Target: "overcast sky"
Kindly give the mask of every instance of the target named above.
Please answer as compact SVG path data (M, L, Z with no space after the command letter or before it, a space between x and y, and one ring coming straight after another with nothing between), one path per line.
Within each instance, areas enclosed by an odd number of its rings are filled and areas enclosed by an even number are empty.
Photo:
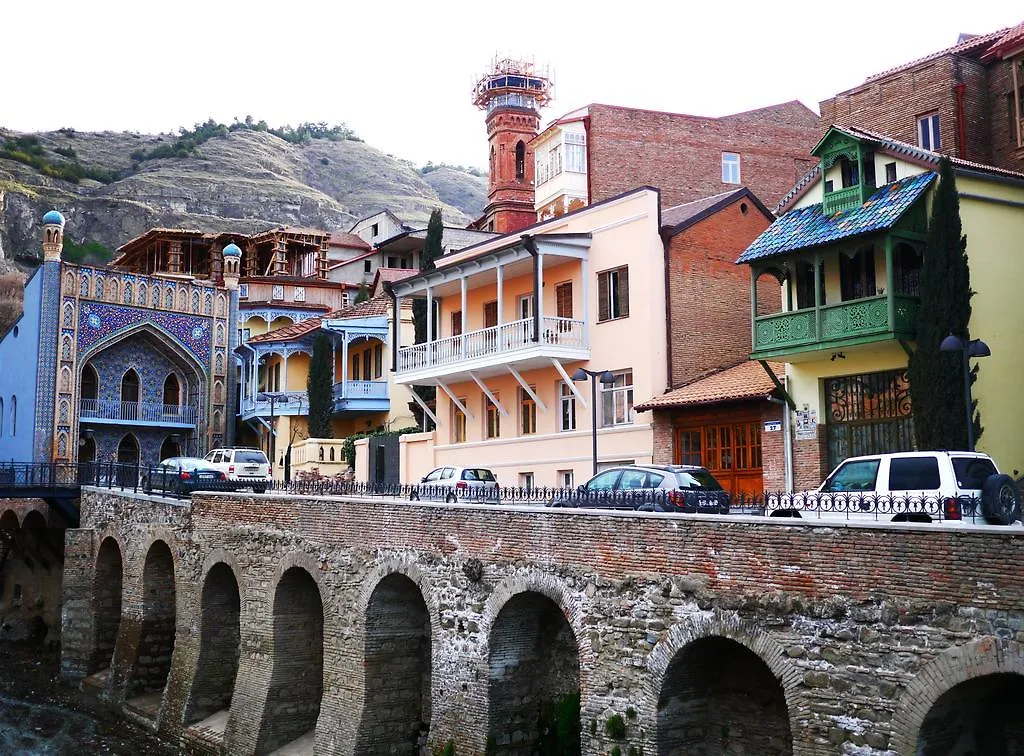
M213 118L225 124L249 114L274 126L308 121L345 122L368 143L400 158L486 167L487 147L483 116L470 102L470 88L497 52L549 65L555 80L555 99L542 115L545 122L590 101L715 117L797 98L816 111L820 100L861 83L866 76L954 44L959 32L984 33L1024 21L1024 5L1010 0L982 0L951 4L914 0L879 3L703 1L506 3L494 2L312 2L308 0L232 3L215 0L145 3L104 0L52 0L42 6L27 2L5 3L0 23L5 74L0 94L0 126L22 131L59 129L167 132Z

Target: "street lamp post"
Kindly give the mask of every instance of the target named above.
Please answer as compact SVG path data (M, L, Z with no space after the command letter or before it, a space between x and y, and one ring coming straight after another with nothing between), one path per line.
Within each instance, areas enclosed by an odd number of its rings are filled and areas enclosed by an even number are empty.
M592 386L591 408L592 412L592 474L596 476L598 469L597 424L597 384L598 380L603 385L612 385L616 382L614 375L609 371L592 371L581 367L576 369L571 377L574 382L583 381L589 377Z
M275 460L275 439L276 435L275 416L275 402L286 403L290 402L288 394L284 392L262 392L257 395L257 401L270 401L270 417L269 446L271 469L272 471Z
M966 339L961 339L951 333L940 344L940 351L949 352L961 351L962 355L963 373L965 396L966 423L967 427L968 451L975 451L975 446L972 411L972 398L969 361L971 357L979 358L992 355L990 349L986 343L979 339L970 339L969 334Z

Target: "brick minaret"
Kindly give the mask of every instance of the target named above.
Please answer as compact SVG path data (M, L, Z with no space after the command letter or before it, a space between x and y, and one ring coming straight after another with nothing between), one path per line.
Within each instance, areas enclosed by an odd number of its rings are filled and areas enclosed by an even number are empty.
M552 97L553 86L548 74L535 71L532 62L507 59L494 60L490 71L478 80L473 93L473 103L487 113L486 120L489 142L489 186L488 203L477 226L482 230L510 233L535 223L537 218L534 206L534 159L531 141L539 132L540 110Z

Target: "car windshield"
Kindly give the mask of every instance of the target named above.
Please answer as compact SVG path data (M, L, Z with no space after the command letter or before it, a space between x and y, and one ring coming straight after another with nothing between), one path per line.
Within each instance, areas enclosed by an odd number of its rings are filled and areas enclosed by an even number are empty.
M493 482L495 479L492 473L489 469L481 468L466 468L462 474L462 479L466 481L474 481Z
M266 464L267 460L266 457L262 451L240 450L236 452L236 463L262 464Z
M678 473L677 478L678 484L680 488L700 488L710 490L723 490L720 484L711 473L705 470L694 470Z

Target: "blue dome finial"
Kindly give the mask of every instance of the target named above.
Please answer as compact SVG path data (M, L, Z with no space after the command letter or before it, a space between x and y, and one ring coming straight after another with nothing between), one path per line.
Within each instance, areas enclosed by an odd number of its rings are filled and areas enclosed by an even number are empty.
M57 209L52 209L43 216L43 223L46 225L58 225L63 227L65 224L65 218Z
M223 252L224 257L241 257L242 251L233 241L224 247Z

